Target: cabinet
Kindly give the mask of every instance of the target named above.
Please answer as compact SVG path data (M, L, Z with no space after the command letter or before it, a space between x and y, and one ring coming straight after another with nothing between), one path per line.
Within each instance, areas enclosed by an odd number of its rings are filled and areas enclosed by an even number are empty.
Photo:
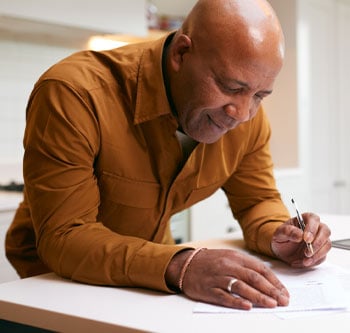
M210 197L205 200L198 203L190 208L190 216L191 226L190 230L191 240L195 241L205 239L220 238L240 227L237 222L233 217L226 196L222 190L219 190Z

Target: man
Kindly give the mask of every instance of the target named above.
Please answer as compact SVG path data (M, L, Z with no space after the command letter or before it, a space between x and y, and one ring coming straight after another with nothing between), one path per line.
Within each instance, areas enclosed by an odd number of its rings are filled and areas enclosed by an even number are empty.
M234 308L249 309L254 305L269 307L289 304L288 291L270 270L259 261L234 250L202 250L173 244L169 230L169 220L172 215L207 197L220 188L225 191L233 213L241 225L248 249L278 258L292 266L307 267L321 263L330 249L329 230L315 214L304 214L306 226L304 233L299 229L295 218L291 219L275 186L269 149L270 130L267 118L260 105L263 98L271 93L274 81L283 63L283 36L277 17L265 0L199 0L178 31L156 41L103 52L80 52L65 59L48 70L35 85L27 107L27 125L24 140L24 174L25 184L24 199L7 234L6 246L8 257L22 277L53 271L62 276L86 283L119 286L133 286L151 288L167 292L181 291L193 299ZM312 243L314 252L307 251L306 243Z

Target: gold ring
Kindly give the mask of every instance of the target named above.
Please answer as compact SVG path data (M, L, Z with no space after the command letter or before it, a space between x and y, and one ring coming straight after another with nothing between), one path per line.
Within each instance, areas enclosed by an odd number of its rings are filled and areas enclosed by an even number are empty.
M227 289L228 292L231 293L232 293L232 287L238 280L235 278L231 278L231 279L228 284Z

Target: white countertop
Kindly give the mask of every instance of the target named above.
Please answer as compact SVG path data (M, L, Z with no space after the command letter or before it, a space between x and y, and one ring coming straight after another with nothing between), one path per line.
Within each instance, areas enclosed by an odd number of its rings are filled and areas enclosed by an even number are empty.
M171 295L155 291L135 288L119 288L87 285L60 278L51 273L36 277L0 284L0 318L15 321L62 332L153 332L169 333L190 332L243 332L252 333L262 329L274 333L292 333L312 330L320 333L329 332L337 327L350 327L350 312L341 312L333 314L300 317L283 320L271 314L250 314L246 312L238 314L202 314L192 312L195 302L181 295ZM334 230L334 239L350 237L349 216L331 216L321 216ZM209 247L242 247L241 232L236 232L224 239L202 242ZM333 248L330 252L328 258L329 262L350 270L350 251Z

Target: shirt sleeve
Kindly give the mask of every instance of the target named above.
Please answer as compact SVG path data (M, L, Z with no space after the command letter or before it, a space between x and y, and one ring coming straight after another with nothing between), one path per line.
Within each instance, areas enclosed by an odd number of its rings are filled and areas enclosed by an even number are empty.
M164 275L169 262L174 255L186 247L158 244L139 238L118 234L105 227L102 222L97 220L100 197L98 184L94 170L94 164L98 155L101 137L97 117L82 95L67 83L53 80L40 81L33 91L27 107L27 125L24 140L24 171L25 189L28 200L36 238L38 255L47 266L59 275L86 283L105 285L134 286L156 289L171 292L166 284Z
M273 234L277 227L290 218L289 212L281 199L280 193L277 189L273 173L273 166L269 146L269 142L271 131L267 117L262 108L261 108L254 119L252 120L249 128L247 144L245 153L236 170L232 176L223 187L227 197L234 216L238 221L242 229L247 247L252 250L271 256L274 256L271 247L271 242Z

